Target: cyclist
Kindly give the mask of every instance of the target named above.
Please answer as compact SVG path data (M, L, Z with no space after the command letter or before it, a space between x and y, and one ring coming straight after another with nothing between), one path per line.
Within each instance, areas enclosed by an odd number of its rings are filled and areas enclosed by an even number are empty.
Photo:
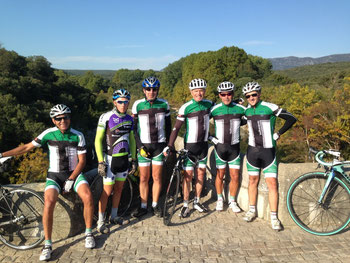
M133 119L130 115L126 114L131 96L126 89L120 89L113 92L113 99L114 109L101 115L99 119L95 140L95 148L98 160L98 174L103 177L103 190L99 202L99 213L97 225L97 230L103 234L107 229L105 225L105 214L108 198L113 191L112 208L110 218L110 223L122 225L130 222L118 216L118 208L124 183L128 174L129 164L129 153L132 153L133 162L135 162L135 141L133 133ZM104 153L103 144L104 139L106 140L107 152Z
M158 98L160 83L158 79L154 77L149 77L143 80L142 85L143 91L145 98L135 101L132 108L132 112L134 119L134 130L136 142L136 145L139 151L137 156L140 172L140 183L139 187L140 191L141 203L140 207L132 213L132 216L138 218L148 213L147 205L149 190L149 182L152 163L152 176L153 180L152 195L152 209L154 214L159 217L161 216L161 211L158 202L162 184L162 171L164 156L162 152L168 141L171 130L170 108L168 103L166 100Z
M95 248L95 241L92 233L93 211L93 201L89 186L82 172L86 162L86 150L85 139L82 133L70 127L71 122L70 118L71 114L71 110L65 105L61 104L57 104L50 110L50 116L55 127L47 129L31 142L17 147L2 154L4 157L9 156L20 155L30 151L36 147L47 146L49 151L49 157L50 163L47 175L44 196L43 224L45 237L45 243L39 259L42 261L51 259L52 243L51 239L53 222L53 214L59 193L65 193L74 190L82 200L84 205L84 218L86 227L85 248Z
M246 124L246 120L242 120L246 108L243 106L233 101L234 89L234 84L230 82L226 81L221 83L220 83L217 89L220 98L222 102L211 109L210 116L214 119L215 131L215 137L208 137L215 145L215 152L216 166L218 170L215 182L216 190L218 195L217 200L216 211L223 211L223 198L222 194L223 188L223 180L226 170L226 166L228 163L230 178L231 178L229 188L230 192L229 201L229 207L236 213L242 212L236 201L236 196L239 184L239 173L241 161L240 154L240 127L242 124Z
M212 101L204 99L207 84L204 79L194 79L188 84L193 99L181 106L179 110L176 122L170 137L169 144L164 150L164 154L174 151L174 144L179 131L184 122L186 123L186 129L184 141L185 149L189 150L189 155L199 160L197 170L197 175L195 196L193 206L194 209L200 212L208 212L207 208L200 203L201 192L203 187L206 169L208 148L209 118L210 110L213 105ZM184 162L185 170L185 176L183 186L184 203L180 213L180 217L187 217L190 211L189 206L189 202L190 186L193 175L195 160L190 158Z
M257 216L256 207L257 196L260 168L263 171L269 192L269 200L271 215L271 222L273 230L282 230L281 223L277 215L279 194L278 193L277 168L276 153L276 142L282 134L286 132L296 122L296 118L290 113L274 104L265 102L260 99L261 95L261 86L256 82L249 82L244 86L242 90L249 104L245 112L247 120L249 132L247 155L247 167L249 178L248 194L249 196L249 209L243 219L249 223ZM285 120L284 124L279 131L275 132L275 122L277 116Z

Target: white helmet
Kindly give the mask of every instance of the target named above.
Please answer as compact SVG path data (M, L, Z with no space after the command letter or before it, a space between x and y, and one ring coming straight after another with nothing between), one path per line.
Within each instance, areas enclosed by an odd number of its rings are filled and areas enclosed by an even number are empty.
M217 86L217 90L219 93L224 92L230 92L232 91L233 93L234 89L234 84L232 82L226 81L221 83L220 83L218 87Z
M70 108L67 106L63 104L59 104L55 105L55 106L51 108L50 113L50 117L53 118L60 115L65 114L70 114L71 112Z
M203 79L193 79L189 84L189 88L190 90L197 89L206 89L207 85L206 81Z
M242 89L242 91L244 95L253 91L255 91L260 92L261 90L261 86L256 82L248 82Z

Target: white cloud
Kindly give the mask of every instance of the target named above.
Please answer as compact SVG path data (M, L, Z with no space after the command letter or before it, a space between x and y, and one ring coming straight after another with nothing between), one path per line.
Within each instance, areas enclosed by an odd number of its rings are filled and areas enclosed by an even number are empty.
M79 56L57 57L49 57L48 59L52 64L53 68L66 69L111 69L116 70L121 68L146 70L148 69L161 70L169 64L179 59L178 57L171 55L165 55L167 56L157 57L138 58L134 57L113 57L103 56L99 57L87 56Z

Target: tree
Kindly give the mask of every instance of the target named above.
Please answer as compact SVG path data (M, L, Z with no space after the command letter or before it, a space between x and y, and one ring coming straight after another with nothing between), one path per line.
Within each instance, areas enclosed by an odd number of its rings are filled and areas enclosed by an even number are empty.
M21 156L15 158L20 161L20 163L15 174L15 177L11 177L10 180L11 183L24 183L45 181L46 176L46 172L49 166L49 162L47 158L47 154L43 152L43 148L36 148L33 152L29 152Z

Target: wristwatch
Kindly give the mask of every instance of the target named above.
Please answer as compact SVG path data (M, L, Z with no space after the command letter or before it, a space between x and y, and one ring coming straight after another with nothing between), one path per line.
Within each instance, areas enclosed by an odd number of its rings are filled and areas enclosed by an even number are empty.
M4 157L3 156L1 152L0 154L0 158Z

